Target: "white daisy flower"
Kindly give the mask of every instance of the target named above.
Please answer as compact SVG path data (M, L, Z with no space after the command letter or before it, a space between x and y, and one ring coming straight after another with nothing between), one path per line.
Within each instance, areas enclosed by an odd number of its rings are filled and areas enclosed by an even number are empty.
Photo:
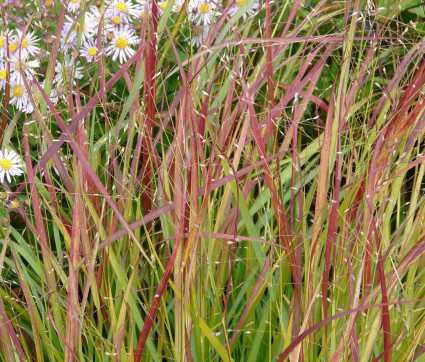
M71 46L75 45L77 40L78 32L80 24L75 20L71 17L67 15L66 17L67 21L65 21L62 33L62 36L65 43ZM82 35L81 34L82 43L93 37L97 32L97 26L90 25L93 23L89 23L84 20Z
M24 37L22 32L21 30L17 30L17 34L18 42L21 48L21 52L22 56L27 56L28 54L33 56L37 54L39 52L40 48L38 44L37 43L40 39L36 36L34 31L32 32L27 32Z
M70 23L65 23L63 26L61 34L60 43L60 49L63 53L67 53L71 50L75 48L76 44L77 36L76 37L77 34Z
M3 182L6 175L9 184L11 181L11 176L18 176L24 173L22 169L23 165L21 157L14 151L9 151L5 148L2 152L0 149L0 182Z
M243 14L243 20L246 21L247 17L247 13L250 17L251 16L255 15L258 10L260 6L258 1L255 1ZM237 0L233 6L231 8L228 15L233 16L246 2L246 0Z
M81 5L81 1L79 0L70 0L66 9L72 13L77 13L79 10Z
M9 40L8 44L9 56L18 56L19 52L19 41L17 36L15 35L9 35L8 42ZM25 53L20 55L22 55L23 58L25 55Z
M130 1L128 0L113 0L110 4L106 10L106 15L110 18L112 14L112 17L117 16L123 18L130 17L137 18L139 14L140 11L137 6Z
M181 9L183 4L184 4L184 0L176 0L173 5L171 12L175 13L179 13ZM168 3L171 1L160 1L162 2L158 2L158 12L159 16L163 16L162 15L168 5Z
M84 43L80 49L80 54L81 56L86 58L88 62L92 62L97 60L99 55L99 51L95 44L95 40L88 40L88 41Z
M128 22L129 18L127 17L123 17L119 11L115 9L111 9L113 10L105 14L107 21L105 25L104 24L104 29L107 31L114 31L117 27L128 26L129 20Z
M137 4L138 2L137 10L137 14L136 18L139 20L143 21L147 14L148 14L148 9L150 13L150 8L148 8L149 4L146 0L136 0Z
M0 57L3 58L5 56L6 52L6 36L3 31L2 33L1 31L0 36Z
M162 2L158 2L158 15L161 16L162 16L162 15L166 8L168 4L168 1L160 1Z
M210 28L208 24L198 24L194 23L196 24L192 24L191 31L191 45L193 46L200 47L204 42L207 38L209 33Z
M66 83L71 79L71 74L75 85L76 80L82 79L83 73L82 75L83 67L76 65L75 59L67 53L64 58L62 62L59 62L56 66L55 73L56 71L55 81L61 83Z
M147 15L148 13L148 6L146 5L140 13L139 17L138 18L143 21Z
M19 82L15 80L11 82L11 99L10 104L15 106L18 109L26 113L32 113L34 109L29 99L28 94L23 83L24 82Z
M88 27L92 28L94 31L96 35L97 33L99 24L102 22L102 16L103 18L103 23L101 24L102 28L102 32L107 27L108 23L106 15L103 10L99 10L96 6L91 6L89 11L86 13L85 18L85 23L86 23Z
M175 1L173 5L172 12L177 13L179 13L181 10L184 4L184 0L175 0Z
M199 23L207 24L211 24L216 16L222 15L217 10L216 5L212 1L208 0L190 0L188 8L189 8L189 13L192 19L196 21L198 25Z
M10 76L11 80L15 80L21 83L22 82L22 77L25 76L27 80L31 81L36 74L37 74L34 69L40 66L40 60L25 60L21 57L20 59L17 53L10 58L10 70L11 74Z
M120 64L122 64L135 54L135 50L130 46L138 43L137 37L131 29L126 28L122 28L115 32L114 36L110 44L106 50L107 55L111 55L114 62L119 57Z
M0 90L6 89L5 88L7 77L7 65L5 61L1 60L0 61Z

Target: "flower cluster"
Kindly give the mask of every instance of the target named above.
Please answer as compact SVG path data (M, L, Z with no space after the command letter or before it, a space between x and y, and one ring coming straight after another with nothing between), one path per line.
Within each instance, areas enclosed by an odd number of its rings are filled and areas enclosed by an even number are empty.
M18 29L0 33L0 89L4 89L6 85L8 70L9 68L10 93L10 104L14 106L18 109L30 114L33 110L33 106L29 99L27 88L24 81L24 77L31 89L33 82L37 77L37 69L40 65L40 61L37 57L39 50L38 44L39 40L35 33L29 31L25 33Z
M122 64L135 54L135 49L140 40L136 32L152 10L152 2L147 0L120 0L98 1L83 11L81 0L68 0L66 18L61 32L59 60L56 66L50 99L54 105L60 100L67 101L67 89L72 88L83 76L82 62L89 63L96 62L103 53L112 61ZM10 103L19 110L28 114L32 113L42 99L39 82L43 88L43 78L39 71L42 60L48 57L49 51L41 46L41 40L35 31L28 30L24 32L25 26L18 24L20 28L13 30L9 29L0 34L0 90L5 88L8 77L8 64L10 64ZM185 8L191 28L190 45L199 47L206 39L213 24L221 14L220 10L227 9L229 16L233 16L240 8L244 7L243 18L254 14L259 8L258 0L251 2L248 7L245 0L237 0L226 8L226 4L210 0L190 0ZM158 2L158 16L162 16L167 9L173 13L180 13L185 3L184 0ZM53 0L44 0L43 5L44 9L40 16L46 18L55 5ZM53 43L53 36L44 38L44 43Z
M10 90L10 106L28 115L37 110L44 97L46 67L51 45L54 41L59 41L59 51L48 96L55 107L60 102L66 106L72 95L69 90L85 86L84 73L90 71L90 65L97 62L123 64L136 53L137 46L141 40L140 29L147 24L153 12L152 0L98 0L89 4L84 10L82 0L68 0L64 4L53 0L41 0L39 11L32 9L30 13L25 13L25 7L21 3L8 1L5 3L7 26L0 30L0 91ZM166 13L170 15L170 21L174 21L179 14L185 13L190 35L188 40L193 47L199 47L204 43L216 21L227 11L227 16L234 16L238 11L245 21L248 16L253 16L259 9L259 0L233 0L227 1L219 0L157 1L157 16L161 17ZM0 181L20 174L20 169L14 162L17 155L4 151L0 156ZM66 4L66 14L59 40L54 37L58 9L60 5ZM11 163L5 162L8 156Z
M191 42L192 46L201 46L206 39L210 31L212 25L218 16L222 16L218 8L219 3L211 0L189 0L188 11L192 26L191 29ZM236 0L230 8L227 15L232 16L242 9L244 9L242 16L245 22L247 20L247 16L253 16L259 9L259 2L256 0L251 5L245 4L248 0Z

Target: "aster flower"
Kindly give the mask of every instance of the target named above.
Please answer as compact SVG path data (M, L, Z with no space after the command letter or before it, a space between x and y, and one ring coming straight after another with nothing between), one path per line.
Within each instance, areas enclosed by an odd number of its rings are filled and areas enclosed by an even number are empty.
M40 48L37 41L41 40L36 36L34 31L32 32L27 32L24 37L24 35L22 31L21 30L17 30L17 34L18 44L20 45L21 51L21 55L26 57L28 54L33 56L39 52Z
M11 176L18 176L24 173L22 169L23 166L21 158L15 151L9 151L6 149L0 151L0 182L3 182L6 175L9 184L11 181Z
M21 77L25 76L28 80L32 80L35 75L37 74L34 69L40 66L40 60L26 60L16 54L10 58L10 67L11 77L10 75L11 80L15 79L19 82L23 82Z
M173 5L172 12L177 13L179 13L181 10L183 6L184 2L184 0L175 0L174 4Z
M161 16L163 15L163 13L165 10L169 2L170 1L161 1L159 2L158 3L158 15ZM174 10L175 5L174 3L172 11ZM177 4L177 1L176 2Z
M86 13L85 18L85 22L87 26L93 29L97 35L98 26L102 21L102 16L103 18L103 22L101 26L105 29L108 22L107 23L107 18L104 13L105 12L100 10L95 6L91 6L89 11Z
M14 33L13 35L9 35L8 40L9 41L8 44L9 56L13 56L16 55L16 57L19 53L19 42L18 38Z
M247 8L243 13L243 20L246 21L247 17L247 13L250 17L251 16L255 15L259 8L259 2L255 1L252 5ZM246 0L237 0L231 8L228 15L233 16L246 2Z
M32 113L34 109L29 99L27 91L26 91L24 83L16 80L11 81L11 99L10 104L15 106L18 109L26 113Z
M76 45L77 38L80 25L81 24L71 17L67 15L66 17L67 21L64 22L64 24L61 37L62 37L65 47L67 46L72 47ZM90 22L90 23L84 20L83 29L81 34L81 38L83 42L84 42L93 37L97 32L97 26Z
M106 19L106 23L104 25L104 30L108 31L113 32L116 28L124 26L124 27L128 26L129 20L128 22L129 18L127 17L123 17L121 13L117 10L116 9L112 9L112 10L106 13L105 15Z
M68 54L64 56L63 62L59 62L56 66L55 73L56 71L55 81L60 83L69 82L71 75L75 84L77 79L78 80L82 78L83 74L82 73L83 67L76 65L76 62L74 58Z
M43 6L47 8L49 8L53 7L54 3L54 1L52 0L44 0L42 3Z
M198 47L202 45L208 36L210 28L208 24L199 24L193 23L191 29L191 45L194 46Z
M184 2L184 0L176 0L173 5L172 9L170 10L174 13L179 13ZM168 3L171 1L161 1L159 2L158 3L158 12L159 16L163 16L162 15L168 5Z
M106 15L109 17L115 17L115 16L119 17L123 19L130 17L137 18L140 13L140 9L134 4L131 1L127 0L113 0L110 4L106 10Z
M0 57L3 58L6 53L6 36L3 31L2 33L1 31L0 36Z
M217 11L216 4L209 0L190 0L189 5L189 13L192 19L196 21L198 25L199 23L207 24L211 24L216 16L221 15L221 13Z
M81 5L81 1L79 0L70 0L66 9L72 13L77 13L79 10Z
M62 29L61 33L60 44L60 50L64 53L66 53L75 48L76 44L77 36L77 34L70 23L69 22L65 22ZM50 43L50 41L47 42Z
M138 40L136 36L133 31L127 28L121 28L114 33L114 36L110 44L106 50L107 55L111 55L114 62L119 57L120 64L123 64L129 58L135 54L135 50L130 46L136 44L137 44Z
M142 21L146 16L148 13L148 9L150 12L150 8L148 8L149 5L150 4L145 1L147 0L136 0L138 4L137 10L138 12L136 18Z
M0 60L0 90L4 89L6 84L7 76L7 65L5 61L4 60Z
M97 60L99 55L99 51L96 46L94 40L89 40L84 43L80 49L80 55L85 58L86 58L88 62L92 62Z

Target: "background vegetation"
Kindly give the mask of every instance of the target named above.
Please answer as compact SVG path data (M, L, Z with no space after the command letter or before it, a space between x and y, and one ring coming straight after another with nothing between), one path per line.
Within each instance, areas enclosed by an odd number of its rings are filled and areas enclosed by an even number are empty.
M26 173L11 184L3 183L1 247L0 354L3 360L72 361L150 361L171 360L204 361L318 361L421 360L425 351L425 240L424 147L425 111L424 6L419 0L393 1L262 1L255 15L244 20L241 13L228 17L229 2L220 3L222 16L213 24L203 47L190 46L191 31L183 12L171 13L172 0L157 24L154 13L140 24L135 55L122 65L101 60L84 67L81 81L69 87L68 102L54 105L44 91L38 110L30 116L9 107L8 97L3 96L2 146L14 148L25 159ZM15 4L2 4L2 10L29 14L28 24L36 24L45 3L23 3L21 8ZM49 10L51 35L59 34L65 20L65 7L59 0ZM58 36L51 39L50 56L43 61L47 81L54 74Z

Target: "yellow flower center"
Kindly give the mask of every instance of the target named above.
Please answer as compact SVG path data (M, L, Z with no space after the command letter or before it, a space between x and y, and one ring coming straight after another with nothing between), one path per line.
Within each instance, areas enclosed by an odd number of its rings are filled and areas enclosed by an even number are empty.
M53 0L46 0L45 2L45 6L49 7L53 5Z
M0 70L0 80L5 80L6 78L6 70Z
M50 158L48 162L48 165L52 167L55 166L55 163L53 158Z
M17 46L13 43L9 45L9 49L11 52L15 52L17 50Z
M78 3L81 1L79 0L70 0L74 3Z
M23 39L21 45L22 48L26 48L28 45L28 40L27 39Z
M0 192L0 197L1 199L5 199L7 196L6 192Z
M166 8L168 2L166 1L165 1L161 3L160 6L163 10Z
M22 86L18 85L16 85L13 90L13 92L14 96L19 98L23 96L24 92L24 90ZM4 168L3 165L2 167Z
M11 201L10 206L11 208L15 209L19 207L19 202L15 200L13 201Z
M126 4L122 2L118 2L120 3L117 3L115 7L117 7L115 8L121 12L125 12L127 8Z
M128 44L126 39L122 37L118 37L120 38L117 38L115 43L116 47L118 47L120 49L124 49Z
M4 37L0 37L0 47L3 47L4 46L5 38Z
M120 24L121 23L121 19L119 17L115 17L112 19L115 24Z
M202 3L199 7L199 11L204 14L205 14L209 13L210 9L208 4L204 3Z
M93 56L97 55L98 52L96 48L93 47L88 50L88 54L91 56Z
M239 0L238 2L237 0L237 5L240 7L244 5L246 1L247 0Z
M8 171L11 169L12 165L12 161L8 159L4 159L0 161L0 166L3 170Z
M141 18L145 18L145 12L144 10L141 14Z

